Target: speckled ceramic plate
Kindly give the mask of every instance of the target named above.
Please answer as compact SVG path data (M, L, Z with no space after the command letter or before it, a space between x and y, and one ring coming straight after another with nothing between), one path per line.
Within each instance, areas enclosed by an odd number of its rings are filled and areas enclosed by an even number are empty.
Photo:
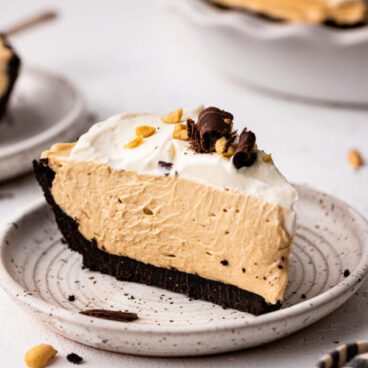
M330 196L303 186L297 186L301 197L296 206L298 221L292 256L290 280L286 293L283 309L258 317L230 309L225 310L218 306L207 302L191 300L184 296L153 287L133 283L117 281L112 277L82 269L81 256L69 250L61 241L61 236L55 224L51 211L43 201L26 210L4 229L0 237L0 284L13 299L41 322L63 336L94 347L113 351L143 355L172 356L211 354L252 347L278 339L310 325L334 310L355 293L366 277L368 270L368 225L366 220L346 204ZM80 315L78 311L93 308L100 308L136 312L140 316L138 321L127 323L103 320ZM70 294L75 296L75 302L67 301Z
M23 68L15 87L5 116L0 123L0 181L8 179L31 170L32 166L32 160L39 157L41 152L57 141L68 141L74 139L86 129L86 120L84 119L82 98L70 82L59 76L34 68Z

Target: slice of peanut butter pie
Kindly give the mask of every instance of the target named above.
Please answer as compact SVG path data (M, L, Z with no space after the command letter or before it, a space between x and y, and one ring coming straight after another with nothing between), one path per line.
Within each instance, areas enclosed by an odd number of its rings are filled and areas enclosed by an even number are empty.
M114 276L118 279L152 285L257 315L274 310L280 307L288 280L290 255L295 225L295 214L292 209L297 193L276 168L270 155L257 148L255 134L245 128L240 134L233 130L233 115L214 107L184 111L180 109L167 115L141 114L121 114L96 124L75 143L58 143L43 153L40 160L34 162L35 174L55 215L58 225L70 248L82 254L84 267Z

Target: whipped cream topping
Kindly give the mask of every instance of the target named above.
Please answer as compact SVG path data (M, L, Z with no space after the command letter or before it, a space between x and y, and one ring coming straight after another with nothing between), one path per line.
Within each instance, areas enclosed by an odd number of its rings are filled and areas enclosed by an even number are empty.
M188 142L172 138L174 124L165 124L160 120L165 115L143 114L121 114L112 117L91 127L88 132L81 136L71 152L69 159L77 161L93 161L99 163L103 163L116 170L123 170L134 171L140 174L177 176L225 190L236 190L291 210L293 202L297 199L297 192L286 180L277 169L272 162L265 162L261 159L266 153L258 149L256 162L250 167L245 167L238 170L233 166L231 160L216 153L209 153L198 154L191 150ZM145 139L143 144L133 149L124 149L123 145L135 138L135 128L144 125L156 127L156 133ZM188 117L196 121L199 113L204 108L201 106L195 109L183 111L183 123ZM159 160L173 164L169 172L158 164Z

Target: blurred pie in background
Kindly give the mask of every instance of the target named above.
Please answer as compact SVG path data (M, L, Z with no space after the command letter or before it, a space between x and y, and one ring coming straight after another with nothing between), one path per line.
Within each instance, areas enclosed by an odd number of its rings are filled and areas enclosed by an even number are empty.
M7 104L17 78L20 64L20 60L19 58L10 45L8 41L5 36L0 34L0 121L6 110Z
M272 19L290 22L300 22L316 24L326 23L332 25L346 27L367 24L367 3L363 0L209 0L213 3L221 6L241 9L265 16Z

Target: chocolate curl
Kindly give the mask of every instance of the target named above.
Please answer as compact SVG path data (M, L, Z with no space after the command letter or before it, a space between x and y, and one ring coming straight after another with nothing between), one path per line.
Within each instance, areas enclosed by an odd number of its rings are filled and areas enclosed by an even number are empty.
M197 128L196 124L192 119L188 119L187 122L187 129L188 137L190 141L190 145L193 150L198 153L203 151L200 145L200 137L199 132Z
M231 135L233 115L215 107L209 107L201 112L198 117L198 122L195 124L193 120L189 119L187 123L188 136L191 142L192 149L197 152L204 152L209 153L215 151L215 144L217 140L224 136L229 139ZM225 119L229 121L225 123Z
M200 112L198 118L198 120L201 120L202 117L210 113L214 113L218 115L222 115L225 120L225 118L228 119L233 120L233 115L230 113L215 107L208 107Z
M239 138L239 143L233 157L233 163L237 170L243 167L250 167L255 161L257 157L256 152L253 151L256 139L256 137L254 133L250 131L247 131L247 128L244 128Z
M230 146L233 144L237 137L237 131L233 131L235 132L232 132L226 143L224 148L224 152L227 152Z

